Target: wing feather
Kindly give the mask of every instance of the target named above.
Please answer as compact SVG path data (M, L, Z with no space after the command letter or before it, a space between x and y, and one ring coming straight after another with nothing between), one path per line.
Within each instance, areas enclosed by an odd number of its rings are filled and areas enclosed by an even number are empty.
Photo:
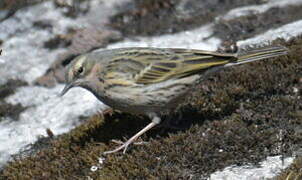
M161 82L170 79L175 78L179 78L202 72L202 71L216 66L220 66L237 60L236 54L228 54L206 51L198 50L176 49L143 48L134 48L132 49L120 49L116 56L112 60L109 64L110 71L115 71L118 72L119 76L118 78L123 78L134 82L138 84L151 84ZM112 78L112 72L108 73Z

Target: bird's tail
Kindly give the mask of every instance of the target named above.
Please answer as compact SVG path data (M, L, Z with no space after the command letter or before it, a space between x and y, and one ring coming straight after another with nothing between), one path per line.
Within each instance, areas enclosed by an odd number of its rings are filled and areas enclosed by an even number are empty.
M263 47L258 49L245 51L238 54L238 58L237 61L228 63L229 64L224 65L225 67L235 65L251 62L260 60L268 58L276 57L281 55L285 55L288 53L288 49L282 46L270 46L268 47Z

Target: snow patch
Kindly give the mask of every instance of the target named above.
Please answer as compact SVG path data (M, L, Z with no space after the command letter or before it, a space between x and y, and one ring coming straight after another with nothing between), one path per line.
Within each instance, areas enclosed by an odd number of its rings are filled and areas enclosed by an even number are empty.
M208 180L238 180L247 179L252 180L265 179L272 178L278 173L282 170L286 168L293 162L294 158L290 157L286 158L283 161L281 156L272 156L274 157L269 157L265 160L261 162L260 163L259 167L251 166L240 166L236 167L232 166L226 168L222 171L218 171L212 174Z

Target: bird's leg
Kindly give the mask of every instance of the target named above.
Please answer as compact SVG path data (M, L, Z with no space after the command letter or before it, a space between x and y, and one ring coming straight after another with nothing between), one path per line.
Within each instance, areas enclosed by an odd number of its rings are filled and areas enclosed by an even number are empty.
M152 117L152 122L150 123L136 134L127 141L117 148L111 151L107 151L103 153L104 155L114 153L119 151L123 149L123 153L125 153L129 145L135 141L136 139L149 130L155 126L160 123L161 119L157 116L152 114L153 115L149 115Z
M114 139L110 141L116 144L120 145L124 144L124 142L120 140L116 140ZM147 142L143 141L139 141L141 142L133 142L133 145L140 145L147 144Z

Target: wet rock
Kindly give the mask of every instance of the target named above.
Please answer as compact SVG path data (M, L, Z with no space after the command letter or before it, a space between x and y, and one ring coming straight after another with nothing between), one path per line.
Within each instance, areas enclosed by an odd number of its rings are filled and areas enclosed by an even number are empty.
M44 47L51 50L58 48L62 48L67 47L71 44L71 39L63 35L58 35L53 38L49 40L44 43Z
M2 100L8 96L14 93L17 88L22 86L26 86L27 84L26 82L18 80L10 79L12 80L8 80L6 84L0 85L0 121L1 121L3 117L10 117L13 119L18 119L20 113L27 109L20 104L13 105L5 102Z
M41 0L8 0L1 0L0 3L0 21L1 21L9 17L15 13L18 10L24 7L31 5L36 4L41 2Z
M3 117L10 117L15 120L17 120L19 117L20 113L24 111L26 108L24 107L20 104L13 105L8 103L0 103L0 121L1 121Z
M211 0L202 1L196 0L189 0L185 1L175 0L166 0L162 1L158 0L134 0L121 7L122 11L111 18L111 26L121 31L125 35L156 35L166 33L173 33L193 28L212 21L219 15L233 8L246 5L260 4L265 2L262 0L248 0L244 1L238 0L229 0L225 1Z
M214 30L214 35L225 41L229 40L236 41L252 37L256 35L264 32L268 30L268 29L281 27L281 26L301 19L302 13L300 10L302 7L302 5L295 5L297 6L278 7L274 7L268 10L263 13L252 13L248 15L239 17L233 19L227 20L219 20L215 23Z
M29 85L25 82L20 80L12 79L11 79L9 80L5 83L6 84L0 85L0 100L1 100L10 95L13 94L18 87Z
M47 29L51 31L53 27L52 22L48 20L39 20L34 22L33 21L33 26L37 28L44 29L44 30Z
M65 67L71 62L73 58L80 54L99 48L105 47L109 43L117 41L122 39L121 35L118 31L111 30L105 27L91 27L89 28L81 29L70 31L71 34L58 36L54 39L45 43L46 46L50 48L56 48L58 43L63 45L68 46L68 51L59 55L58 58L51 66L44 75L38 78L35 82L35 84L50 87L54 86L57 83L61 83L66 81L64 76L65 72Z
M54 2L56 6L61 8L65 8L65 10L64 14L68 17L76 18L77 17L80 15L86 14L90 9L90 4L89 0L54 0Z

